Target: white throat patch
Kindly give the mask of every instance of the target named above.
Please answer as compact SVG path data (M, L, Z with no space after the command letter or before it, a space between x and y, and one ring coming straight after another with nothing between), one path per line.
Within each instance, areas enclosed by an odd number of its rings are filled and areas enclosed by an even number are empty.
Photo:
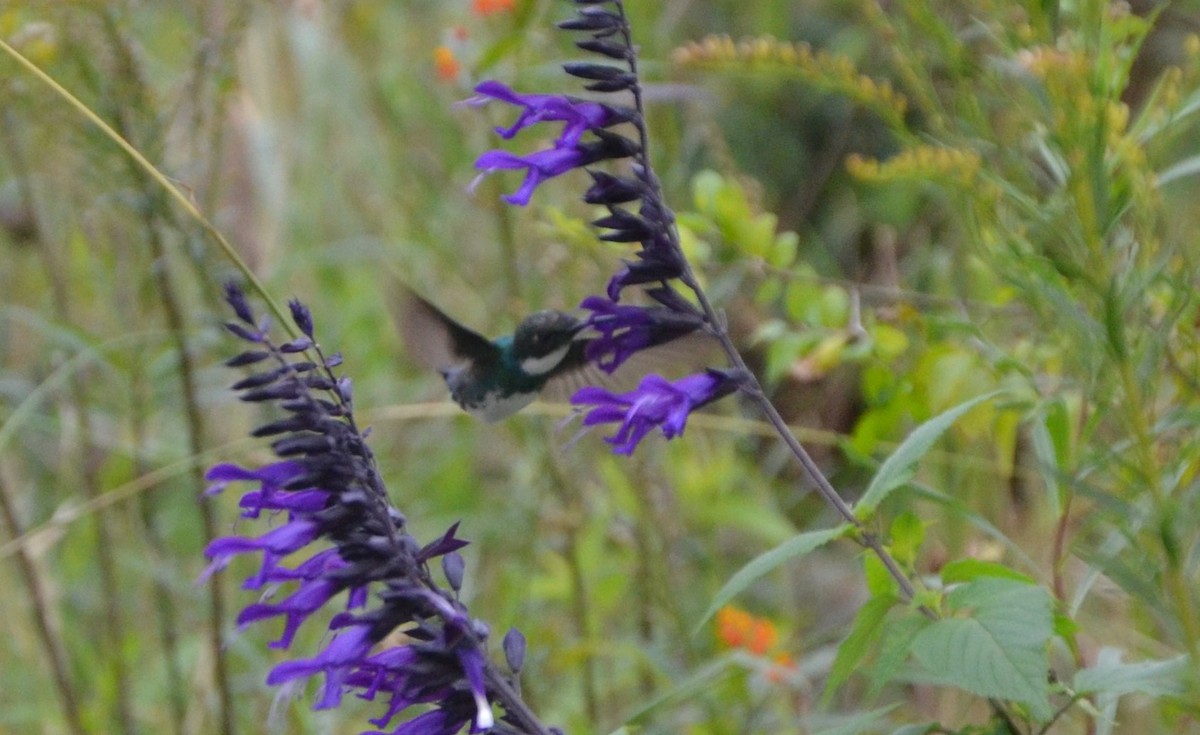
M544 356L527 358L521 362L520 367L527 375L534 376L544 375L559 365L566 355L570 348L572 343L568 343L560 348Z

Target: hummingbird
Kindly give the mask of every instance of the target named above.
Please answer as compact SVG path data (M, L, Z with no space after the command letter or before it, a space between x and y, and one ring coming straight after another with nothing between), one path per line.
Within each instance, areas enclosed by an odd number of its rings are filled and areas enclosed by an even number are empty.
M589 366L585 353L588 340L583 337L587 327L585 322L567 313L553 310L538 311L523 319L512 334L490 340L452 319L428 301L407 289L398 314L401 333L417 360L440 372L455 402L471 415L492 423L512 415L534 401L548 384L560 382L566 387L582 385Z

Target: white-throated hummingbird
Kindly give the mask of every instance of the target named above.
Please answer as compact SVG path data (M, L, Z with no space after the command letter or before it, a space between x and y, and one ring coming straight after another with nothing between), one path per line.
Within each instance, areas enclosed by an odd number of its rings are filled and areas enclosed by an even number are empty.
M580 336L587 324L565 312L549 310L537 312L523 319L513 334L490 340L455 321L424 299L407 290L398 313L399 326L406 343L418 361L438 371L444 378L454 400L467 412L488 422L495 422L510 416L535 400L548 383L561 379L565 383L581 387L588 364L585 355L587 339ZM570 379L572 373L580 373L577 380Z
M467 412L488 422L497 422L524 408L546 390L562 398L588 384L613 389L631 385L648 372L660 372L669 367L694 369L710 363L718 344L704 331L701 313L683 308L618 306L610 302L596 311L588 302L600 297L585 300L583 306L594 311L587 321L557 310L538 311L522 320L513 334L490 340L462 325L399 283L400 299L395 318L412 357L442 375L456 403Z

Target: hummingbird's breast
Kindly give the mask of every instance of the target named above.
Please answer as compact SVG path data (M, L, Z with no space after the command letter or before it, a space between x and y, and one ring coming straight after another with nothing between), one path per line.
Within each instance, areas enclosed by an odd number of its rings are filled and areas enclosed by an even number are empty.
M445 371L444 377L454 400L468 413L489 423L497 422L524 408L535 400L545 380L525 374L518 365L508 364L512 360L504 360L500 365L482 366L474 364L467 364Z

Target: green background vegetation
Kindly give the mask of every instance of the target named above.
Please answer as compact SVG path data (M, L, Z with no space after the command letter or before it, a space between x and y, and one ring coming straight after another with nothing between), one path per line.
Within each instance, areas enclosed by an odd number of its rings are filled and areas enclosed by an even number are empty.
M497 77L521 91L577 93L557 63L576 54L552 23L570 14L568 3L530 0L489 18L473 14L468 1L114 2L18 0L0 7L0 37L86 103L193 199L279 299L296 294L312 307L323 347L342 353L392 497L423 540L462 520L471 610L499 635L515 624L530 640L523 691L544 720L577 735L630 728L689 733L812 732L992 732L991 695L1026 732L1200 732L1200 560L1199 191L1200 12L1182 4L1045 1L697 0L629 1L648 91L654 158L692 258L778 404L847 498L859 498L886 456L921 423L978 395L1002 392L962 416L870 518L929 603L952 619L931 634L854 544L838 540L772 569L742 590L735 603L774 625L779 641L763 655L723 643L704 613L739 568L794 536L836 525L767 428L733 403L692 419L684 439L647 441L632 459L612 458L595 431L572 443L563 405L539 405L498 426L473 422L445 400L441 382L406 357L389 311L399 277L477 330L499 335L534 308L569 308L602 288L624 250L593 238L580 173L546 185L526 210L499 204L517 178L494 175L469 192L475 157L498 143L490 127L511 121L511 110L459 106L477 80ZM265 446L242 438L265 415L233 401L218 284L238 273L195 220L123 151L7 54L0 58L0 613L0 732L360 732L379 707L353 701L321 714L266 687L271 625L235 632L231 617L251 596L235 587L243 566L199 586L206 536L239 530L233 493L200 502L201 471L217 461L263 462ZM811 55L766 39L739 48L686 46L714 33L808 43ZM455 80L437 76L435 47L448 46L463 66ZM320 644L316 625L292 649L306 657ZM213 589L224 592L222 627L213 629ZM1000 650L983 657L979 631Z

